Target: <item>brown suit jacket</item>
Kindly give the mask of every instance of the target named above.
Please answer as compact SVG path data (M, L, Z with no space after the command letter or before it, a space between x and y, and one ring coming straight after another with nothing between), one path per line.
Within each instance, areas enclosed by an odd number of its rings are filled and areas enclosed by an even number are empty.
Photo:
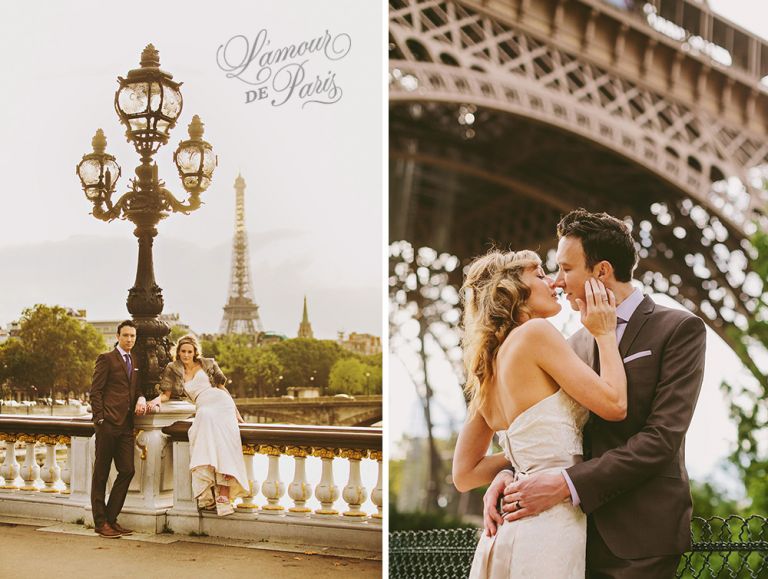
M116 347L111 352L100 354L97 359L93 376L90 397L93 423L97 423L102 418L107 422L119 427L133 425L133 414L135 406L140 394L138 387L138 370L135 363L135 358L131 355L133 369L132 376L128 377L128 368Z
M659 306L646 296L630 319L619 346L626 370L628 386L628 411L626 419L620 422L608 422L592 414L585 430L585 461L567 470L579 496L583 511L592 516L597 529L606 544L618 558L635 559L680 554L689 549L692 504L684 455L684 442L703 380L706 335L703 321L689 312ZM595 341L586 330L580 330L569 341L578 355L597 369Z

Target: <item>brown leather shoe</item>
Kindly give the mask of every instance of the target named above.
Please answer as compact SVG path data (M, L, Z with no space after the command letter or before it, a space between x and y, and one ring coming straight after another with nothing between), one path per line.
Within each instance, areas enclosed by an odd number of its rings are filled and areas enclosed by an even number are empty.
M121 537L121 533L115 529L107 522L106 522L100 526L95 528L95 532L100 536L106 538L112 539Z
M123 527L116 522L114 522L110 524L113 529L118 532L122 535L129 535L133 534L134 531L132 529L128 529Z

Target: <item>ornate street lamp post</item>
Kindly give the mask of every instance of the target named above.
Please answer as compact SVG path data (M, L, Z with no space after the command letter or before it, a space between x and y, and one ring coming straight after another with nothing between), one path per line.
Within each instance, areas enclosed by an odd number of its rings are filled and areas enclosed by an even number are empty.
M169 326L157 318L163 309L162 291L155 281L153 266L152 246L159 221L174 212L188 213L200 207L200 194L208 188L217 160L210 144L203 140L203 124L198 116L194 116L189 126L189 139L180 143L173 156L184 189L190 194L186 202L179 201L158 178L157 164L151 159L159 147L168 142L170 130L174 127L182 111L183 102L179 83L172 81L172 75L161 70L158 51L150 44L142 51L140 67L129 72L126 78L118 77L119 87L115 95L115 109L126 130L126 136L141 157L141 164L135 169L136 177L130 180L128 190L114 202L112 198L121 170L114 156L106 153L106 139L101 128L92 139L93 152L83 156L76 170L87 198L94 206L92 214L100 220L127 219L134 223L139 247L136 280L128 295L127 308L137 325L137 342L134 348L142 388L146 396L153 396L162 371L170 359Z

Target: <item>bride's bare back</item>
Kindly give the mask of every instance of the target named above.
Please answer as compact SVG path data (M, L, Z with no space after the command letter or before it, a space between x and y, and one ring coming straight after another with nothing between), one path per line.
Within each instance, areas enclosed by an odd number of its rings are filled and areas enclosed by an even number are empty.
M539 402L555 393L559 388L558 384L544 371L530 354L525 342L526 334L531 333L525 331L525 323L509 334L499 349L495 362L495 373L488 385L489 394L483 406L478 410L491 430L498 431L506 429L519 415Z

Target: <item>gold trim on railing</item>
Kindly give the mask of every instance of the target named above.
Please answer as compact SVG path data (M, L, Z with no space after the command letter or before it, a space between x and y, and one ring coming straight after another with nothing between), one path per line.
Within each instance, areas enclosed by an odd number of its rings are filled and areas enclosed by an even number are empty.
M35 435L27 434L19 434L17 440L20 442L31 443L35 443L36 441L36 437Z
M377 461L381 461L383 458L383 453L384 452L380 451L371 450L370 452L369 450L369 458L372 460Z
M57 442L58 444L69 445L71 444L71 438L70 436L62 435L58 435L57 438Z
M37 442L42 444L49 445L47 444L54 445L58 444L58 437L55 435L37 435L36 438Z
M316 457L323 458L331 459L339 455L339 449L333 448L314 447L313 449L312 456Z
M264 454L270 456L279 456L283 454L285 447L272 445L259 445L257 452L260 454Z
M350 460L361 460L367 457L367 451L365 451L354 449L340 449L339 457Z
M0 441L10 442L15 443L18 439L18 435L14 433L4 433L0 432Z
M147 448L146 444L140 444L139 439L144 433L144 429L140 429L135 432L135 445L141 452L140 456L141 460L146 460L147 456Z
M243 444L242 447L242 453L245 455L255 455L257 451L256 446L257 445L247 444Z
M297 457L304 457L311 456L313 451L313 447L293 446L286 446L285 450L285 454L290 456Z

